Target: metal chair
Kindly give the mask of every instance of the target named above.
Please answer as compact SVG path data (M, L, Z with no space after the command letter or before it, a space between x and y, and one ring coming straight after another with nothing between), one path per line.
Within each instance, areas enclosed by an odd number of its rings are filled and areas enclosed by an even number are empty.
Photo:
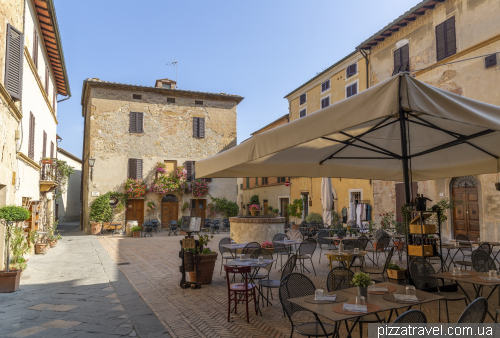
M376 244L376 250L375 248L375 244L373 248L367 249L368 252L372 252L372 259L369 258L369 255L368 257L374 264L378 266L378 262L381 251L382 252L386 253L386 251L389 246L390 242L390 238L388 235L384 235L382 234L379 238Z
M253 299L255 308L256 315L258 315L257 305L257 301L255 293L255 284L248 284L248 275L251 271L251 267L231 267L225 266L226 278L228 290L228 323L230 320L231 304L234 299L235 305L235 314L237 314L237 304L244 301L246 305L247 324L249 321L249 315L248 306L249 302ZM231 283L229 275L229 274L237 274L242 274L244 277L244 283ZM230 297L234 295L234 298Z
M320 249L320 253L319 262L320 264L322 254L323 246L324 245L326 245L326 250L332 250L336 249L336 247L332 242L330 239L325 239L325 237L332 237L331 233L327 231L322 231L318 233L317 238L318 244Z
M295 254L290 256L282 269L282 272L280 280L270 280L269 278L269 274L267 279L262 279L258 281L258 285L260 286L261 290L261 294L263 294L262 291L263 288L267 288L267 298L269 298L269 289L272 289L279 288L281 281L286 276L291 273L292 273L295 268L297 259L297 257ZM272 296L272 290L271 292L271 298ZM268 303L269 305L269 299L268 301L267 299Z
M296 304L290 302L289 299L306 296L310 296L315 294L315 287L312 281L304 275L297 273L291 273L284 277L281 281L279 289L279 297L283 308L292 326L291 338L293 337L294 331L302 335L310 337L327 337L336 333L337 333L337 324L322 323L317 315L314 314L316 321L294 325L292 318L293 314L297 312L304 311L310 312L308 310Z
M227 219L223 219L222 224L222 230L225 231L229 231L230 229L230 223L229 219L225 218Z
M468 237L462 234L458 234L455 239L458 241L460 241L459 244L460 245L459 250L462 254L464 258L464 260L460 261L456 261L453 263L467 267L471 267L473 262L465 260L465 258L471 256L472 250L472 245L469 240Z
M223 245L230 244L232 243L232 239L228 237L221 239L218 246L219 246L219 251L221 255L221 266L220 273L221 275L224 260L230 260L234 259L233 255L230 249L227 248L222 246Z
M209 230L210 232L211 224L211 220L207 218L203 220L203 228L204 228L203 230L208 232Z
M492 255L492 251L493 251L491 246L487 243L483 243L481 244L480 244L477 250L481 250L485 252L489 255Z
M437 292L431 292L445 298L438 301L439 306L438 313L438 321L440 321L440 307L441 301L445 302L447 317L447 322L450 323L449 319L448 302L453 301L465 301L467 307L467 300L465 296L457 292L441 292L438 278L431 276L437 273L429 262L421 257L416 257L411 261L409 266L410 274L414 283L416 288L420 290L424 290L429 292L429 289L437 289Z
M148 236L152 237L152 229L153 231L152 224L149 222L145 222L141 225L143 226L142 232L141 232L143 237L147 237Z
M178 226L178 222L176 221L170 221L169 226L169 231L168 236L169 236L173 233L174 235L179 233Z
M275 267L276 268L277 267L278 257L280 257L281 263L281 268L283 265L283 261L282 261L284 254L288 257L290 256L290 252L289 254L287 247L283 244L279 243L276 243L276 241L283 241L290 238L287 235L282 233L279 233L273 236L272 242L275 249L274 252L277 256Z
M480 249L476 249L478 250L473 251L471 256L472 266L473 270L479 272L488 272L491 270L497 270L496 264L494 262L493 258L491 258L490 254Z
M328 292L336 291L353 287L351 283L355 273L351 270L344 267L336 267L331 269L327 277L327 281L326 283Z
M216 230L218 234L219 232L220 234L220 221L218 220L213 220L211 223L211 227L212 233L215 233Z
M312 257L316 248L317 244L316 240L313 238L306 238L300 245L297 251L297 258L300 262L300 265L302 269L302 272L307 269L305 268L304 261L307 259L309 259L313 268L314 274L316 275L315 269L313 264ZM310 272L309 269L308 272Z
M480 297L471 302L463 312L457 322L458 324L471 323L483 323L485 319L486 315L488 311L488 302L486 298ZM496 317L495 320L496 323Z
M242 254L249 254L251 255L256 249L260 249L261 247L261 245L257 242L249 242L242 250Z
M159 233L158 232L160 228L159 229L159 224L158 220L151 220L150 223L151 221L153 231L155 231L155 233Z
M393 322L394 323L406 324L406 323L410 324L415 323L427 323L427 319L425 315L422 311L415 309L413 309L405 312L397 317Z
M382 269L372 268L361 268L361 271L365 273L374 274L378 274L382 275L383 279L384 282L385 280L385 276L387 269L388 265L392 262L391 261L394 251L395 247L392 247L389 251L388 255L387 255L385 263Z

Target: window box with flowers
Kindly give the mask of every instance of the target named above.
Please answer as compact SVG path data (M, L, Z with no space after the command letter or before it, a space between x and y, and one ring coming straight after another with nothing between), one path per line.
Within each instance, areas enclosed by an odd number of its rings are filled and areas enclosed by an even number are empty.
M153 193L157 193L163 195L169 193L181 193L185 189L186 179L186 169L182 166L177 168L174 172L172 172L168 175L159 175L155 178L150 186L149 191ZM157 169L156 173L166 173L166 169L162 172L163 168L157 164Z
M192 194L194 197L199 198L203 198L207 196L209 192L209 188L210 188L207 182L203 180L199 179L196 179L190 182L186 182L185 186L185 192L188 194Z
M261 210L261 206L256 204L253 204L248 207L248 208L252 216L258 216Z
M155 166L155 178L161 177L167 173L167 169L165 164L161 162L157 162Z
M146 196L148 192L148 189L146 184L143 179L136 179L128 178L125 182L125 193L127 196L127 198L142 198Z
M150 201L147 204L146 211L149 213L154 212L156 207L154 202Z

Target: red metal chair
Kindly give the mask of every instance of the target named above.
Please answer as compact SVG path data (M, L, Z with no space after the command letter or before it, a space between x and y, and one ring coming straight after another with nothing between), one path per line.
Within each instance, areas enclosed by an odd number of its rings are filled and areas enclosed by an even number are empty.
M248 284L248 275L251 271L251 266L241 267L232 267L224 266L226 274L227 285L228 289L228 323L230 320L231 304L234 299L235 305L235 314L237 314L237 306L238 302L245 302L246 304L247 323L249 323L249 313L248 304L253 299L255 307L256 315L258 314L256 298L255 293L256 284ZM229 274L239 274L244 275L245 283L235 283L231 284ZM243 293L244 297L240 297Z

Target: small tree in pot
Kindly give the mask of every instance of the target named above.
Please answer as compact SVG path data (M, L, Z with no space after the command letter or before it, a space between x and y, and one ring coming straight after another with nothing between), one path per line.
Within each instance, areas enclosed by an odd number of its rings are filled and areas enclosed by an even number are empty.
M366 299L368 290L367 289L370 284L372 280L369 274L358 271L354 276L352 280L352 284L356 285L358 288L358 294L365 297Z

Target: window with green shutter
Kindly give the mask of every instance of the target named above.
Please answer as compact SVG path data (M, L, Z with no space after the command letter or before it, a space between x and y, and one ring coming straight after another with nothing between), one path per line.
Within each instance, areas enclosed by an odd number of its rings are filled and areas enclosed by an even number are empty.
M246 179L246 188L249 189L250 185L250 179L248 176Z

